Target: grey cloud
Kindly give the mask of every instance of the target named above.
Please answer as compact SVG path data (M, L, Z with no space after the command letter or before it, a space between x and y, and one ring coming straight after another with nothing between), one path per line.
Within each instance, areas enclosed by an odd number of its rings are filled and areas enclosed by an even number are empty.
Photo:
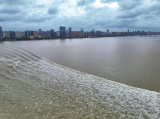
M88 12L85 17L86 18L78 18L81 19L82 22L79 22L82 24L80 25L84 27L82 28L89 29L87 28L91 29L96 28L94 29L101 30L109 28L109 24L112 23L113 20L115 16L108 8L109 7L106 7L102 8L93 8L90 12L88 9Z
M78 0L78 1L77 5L80 6L84 6L95 2L95 0Z
M23 16L19 14L15 15L16 14L10 15L8 15L0 14L0 22L8 22L21 21L23 18Z
M67 1L65 0L56 0L52 2L52 3L53 6L57 6L63 4L63 3L67 3Z
M0 8L0 13L7 14L15 14L20 12L20 9L16 8L9 8L5 9L7 8L2 8L1 10Z
M120 11L119 15L117 15L117 18L123 18L121 19L131 18L129 19L133 18L131 19L138 17L146 18L146 21L148 17L146 16L150 16L155 15L155 16L159 13L160 13L160 6L157 1L157 4L150 5L142 3L141 1L138 1L134 0L136 1L131 0L133 1L128 3L129 4L128 6L133 5L131 4L132 2L134 6L135 4L134 8L130 9L130 6L129 8L125 7L122 7L123 6L124 6L126 5L122 2L118 4L121 4L121 7Z
M134 0L126 1L122 0L124 1L118 2L118 3L121 8L125 10L133 9L136 8L142 4L142 1L138 0Z
M119 18L124 18L122 19L129 18L135 18L144 14L145 13L141 11L137 12L139 11L128 11L130 12L121 13L123 14L116 17Z
M52 7L48 9L48 14L50 14L54 15L58 13L58 8L57 8Z
M106 3L117 2L121 8L122 9L132 9L142 4L143 1L139 0L101 0L102 3Z
M45 7L45 5L39 5L36 7L41 8Z
M154 29L156 30L159 26L160 28L159 22L160 16L160 1L158 0L153 0L150 2L144 2L141 0L101 0L102 3L106 3L117 2L119 6L119 8L118 9L110 8L106 6L102 8L97 8L91 4L95 2L95 0L78 0L77 2L77 6L73 6L76 8L80 8L85 11L85 15L84 13L83 16L78 15L76 16L64 16L60 18L57 14L59 14L64 11L59 8L59 7L67 4L67 0L57 0L53 1L52 7L48 8L47 9L47 5L41 5L37 6L36 1L26 0L0 0L0 24L3 23L9 26L10 27L11 26L17 28L12 22L14 22L21 23L21 27L29 28L40 27L43 29L44 27L50 29L52 23L53 27L57 28L61 25L63 25L67 27L72 27L74 31L75 30L79 30L82 28L85 30L90 30L94 28L97 30L107 31L105 30L109 28L112 32L111 28L116 29L145 29L143 30L151 28L150 29L150 30ZM43 15L39 14L43 9ZM7 9L2 9L4 8L9 8ZM33 14L34 15L29 15L29 14Z
M0 3L2 4L15 5L24 4L29 0L0 0Z
M102 3L108 3L113 2L117 2L119 0L101 0Z
M135 11L133 10L131 15L129 16L123 10L119 10L115 12L110 9L111 8L106 7L102 8L97 8L99 9L91 7L92 9L89 8L86 16L87 21L82 22L81 26L83 26L85 28L93 28L103 30L105 30L109 28L114 28L121 29L121 28L123 29L134 28L134 23L135 25L137 21L138 23L138 19L135 17L141 15L143 12L138 15L136 9ZM118 15L121 14L121 16ZM130 13L129 11L128 13ZM85 24L86 23L88 24Z
M36 15L30 15L32 16L27 16L24 20L24 22L29 22L33 23L38 22L44 22L52 19L52 17L48 16L40 16L40 17Z
M151 6L148 10L148 12L153 14L158 15L160 14L160 4L155 4Z
M146 19L151 20L155 17L151 15L147 15L143 18Z
M6 19L6 17L2 17L0 14L0 22L4 22L8 20L8 16Z

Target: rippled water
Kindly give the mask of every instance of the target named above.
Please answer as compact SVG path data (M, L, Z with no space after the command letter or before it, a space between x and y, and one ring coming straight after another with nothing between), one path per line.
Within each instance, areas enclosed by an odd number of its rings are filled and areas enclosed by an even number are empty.
M111 81L91 75L70 69L60 65L56 64L45 59L39 57L26 50L19 48L3 46L3 44L0 48L0 118L5 119L33 119L73 119L77 118L78 119L106 119L111 119L109 118L118 119L130 118L141 119L156 119L160 118L160 94L156 92L136 88L132 87L122 84Z
M149 90L153 91L160 92L160 61L160 36L154 37L155 36L149 37L151 36L144 37L136 36L134 37L117 37L109 38L111 37L103 38L97 38L77 39L55 40L28 41L1 42L2 47L8 45L14 47L19 47L24 48L39 56L43 57L51 61L56 63L73 69L104 78L114 81L132 86Z

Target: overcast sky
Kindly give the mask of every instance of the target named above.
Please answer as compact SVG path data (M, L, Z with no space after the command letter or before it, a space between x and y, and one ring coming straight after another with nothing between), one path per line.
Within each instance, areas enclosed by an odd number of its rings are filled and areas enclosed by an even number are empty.
M160 0L0 0L0 26L2 26L3 30L37 30L40 28L43 30L49 30L51 29L58 30L60 26L72 27L73 30L79 30L83 28L84 31L93 29L98 30L106 31L108 28L111 31L127 31L127 29L134 30L140 30L144 29L145 30L160 31Z

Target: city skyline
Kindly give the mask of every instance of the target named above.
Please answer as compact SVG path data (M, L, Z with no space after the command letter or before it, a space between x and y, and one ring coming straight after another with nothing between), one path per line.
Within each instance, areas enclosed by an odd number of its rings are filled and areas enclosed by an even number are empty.
M160 32L147 31L143 30L142 31L140 30L130 31L129 29L125 32L120 31L122 32L113 31L115 32L110 32L108 28L106 31L108 32L105 32L98 30L93 29L89 31L85 31L82 29L78 31L72 30L72 28L71 27L67 28L64 26L59 26L59 30L57 31L53 29L45 31L41 29L37 30L33 30L19 31L12 31L14 30L8 31L3 31L1 25L0 27L0 39L4 40L11 39L42 39L49 38L53 39L62 38L79 38L96 37L106 37L123 36L128 36L141 35L139 36L145 35L143 36L150 35L160 35Z
M89 32L92 29L98 29L102 31L106 31L106 29L110 29L112 31L125 31L129 29L135 30L139 29L140 30L144 30L159 31L160 26L159 21L160 18L159 13L160 1L156 0L146 0L142 1L134 0L104 0L70 0L66 1L62 0L37 0L33 1L29 0L16 0L12 1L8 0L0 0L1 4L0 5L0 24L3 28L3 30L7 30L24 31L29 29L36 30L40 28L46 30L54 28L54 30L58 30L59 28L55 26L61 26L59 25L66 26L68 29L71 25L73 29L78 30L82 28Z

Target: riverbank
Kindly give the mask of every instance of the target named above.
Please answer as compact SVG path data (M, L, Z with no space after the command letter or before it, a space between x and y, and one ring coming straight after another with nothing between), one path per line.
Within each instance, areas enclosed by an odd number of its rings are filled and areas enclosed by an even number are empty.
M9 38L1 39L0 42L3 41L26 41L41 40L50 40L65 39L72 39L87 38L96 38L111 37L137 37L135 36L144 37L156 37L160 35L133 35L129 36L119 35L114 36L110 35L111 36L107 36L93 37L57 37L49 38L51 37L45 38L32 38L34 39L26 38L15 38L13 39Z

